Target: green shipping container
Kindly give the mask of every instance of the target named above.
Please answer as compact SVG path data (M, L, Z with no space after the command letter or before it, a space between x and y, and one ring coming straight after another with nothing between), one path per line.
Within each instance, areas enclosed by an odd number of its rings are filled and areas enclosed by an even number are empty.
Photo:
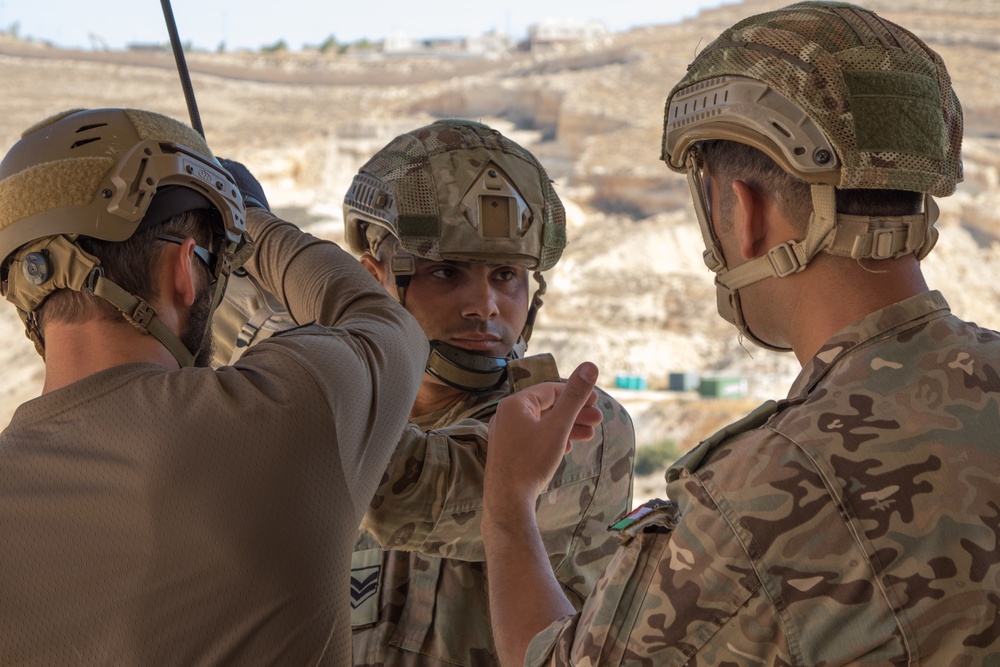
M749 392L749 383L746 378L738 377L713 377L709 378L703 377L700 381L698 388L699 393L702 397L711 398L739 398L746 397Z

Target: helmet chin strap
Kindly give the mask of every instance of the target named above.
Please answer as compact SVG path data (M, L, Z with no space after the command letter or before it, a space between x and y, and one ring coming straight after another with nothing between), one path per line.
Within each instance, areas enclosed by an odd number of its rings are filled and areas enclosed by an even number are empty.
M698 218L706 248L704 259L709 269L716 273L718 313L727 321L735 325L742 335L764 348L779 351L790 351L788 347L774 345L763 340L748 327L738 290L768 278L781 278L804 270L811 260L821 252L856 259L893 259L912 253L920 260L932 249L939 235L934 226L940 211L930 195L924 195L923 213L906 216L856 216L836 213L835 187L828 185L812 184L811 191L813 214L808 222L806 239L785 241L773 247L765 254L731 269L726 266L724 256L708 215L699 175L689 162L688 177Z
M454 388L473 393L491 391L500 387L507 379L507 361L518 358L527 346L520 338L507 357L496 357L471 352L438 340L430 341L431 352L426 367L426 372L440 381Z

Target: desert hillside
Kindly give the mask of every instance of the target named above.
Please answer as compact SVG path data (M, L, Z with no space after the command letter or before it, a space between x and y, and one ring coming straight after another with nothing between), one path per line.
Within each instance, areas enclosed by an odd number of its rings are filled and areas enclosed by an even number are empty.
M242 160L259 176L275 209L321 236L341 240L340 202L354 173L367 157L399 133L448 115L478 119L501 129L535 152L548 168L570 213L569 245L560 264L550 272L548 292L531 348L555 353L565 373L581 360L592 359L602 367L604 385L612 388L616 374L641 374L652 388L662 388L670 371L712 372L747 378L751 396L743 401L702 400L690 393L615 391L632 411L643 446L670 440L689 446L763 397L780 397L798 369L794 357L741 346L733 329L715 315L713 279L702 263L700 234L689 207L686 182L658 161L664 99L696 52L739 17L788 4L771 0L751 0L710 11L681 24L643 28L548 53L518 53L498 60L365 59L309 53L263 54L188 54L207 138L217 154ZM940 243L923 264L930 285L945 292L958 316L1000 329L1000 116L1000 13L993 0L874 0L867 5L913 30L944 56L966 114L965 181L955 196L941 201ZM0 145L5 151L26 127L51 113L74 107L138 106L186 120L187 112L170 54L66 51L0 37ZM5 381L0 388L0 424L5 424L16 405L38 393L43 370L11 307L0 309L0 363Z

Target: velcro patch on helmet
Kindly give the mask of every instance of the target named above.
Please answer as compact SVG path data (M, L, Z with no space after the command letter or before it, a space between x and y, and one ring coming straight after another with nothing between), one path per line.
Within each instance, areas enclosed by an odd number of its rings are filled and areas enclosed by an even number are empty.
M85 157L37 165L10 176L0 182L0 230L12 223L47 210L89 203L98 185L115 163L111 158Z
M428 215L400 215L398 219L398 230L400 239L415 238L436 238L440 233L440 222L436 216Z
M562 249L566 246L567 241L565 225L548 223L544 225L543 234L543 243L546 248L550 247Z
M850 95L855 131L855 138L858 150L876 152L891 152L928 157L935 159L945 159L945 124L940 105L941 91L936 81L925 75L895 71L846 71L844 77ZM928 128L939 128L936 132L928 131Z

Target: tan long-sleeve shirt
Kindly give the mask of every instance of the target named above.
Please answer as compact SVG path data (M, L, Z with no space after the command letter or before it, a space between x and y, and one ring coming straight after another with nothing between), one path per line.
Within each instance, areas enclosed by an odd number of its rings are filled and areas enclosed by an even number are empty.
M357 527L395 446L418 387L426 358L426 340L418 325L350 255L260 211L252 209L247 226L259 246L247 269L284 302L299 323L317 322L264 340L232 367L165 370L153 364L131 363L108 369L22 405L0 437L0 664L7 665L286 665L341 665L350 663L349 562Z

